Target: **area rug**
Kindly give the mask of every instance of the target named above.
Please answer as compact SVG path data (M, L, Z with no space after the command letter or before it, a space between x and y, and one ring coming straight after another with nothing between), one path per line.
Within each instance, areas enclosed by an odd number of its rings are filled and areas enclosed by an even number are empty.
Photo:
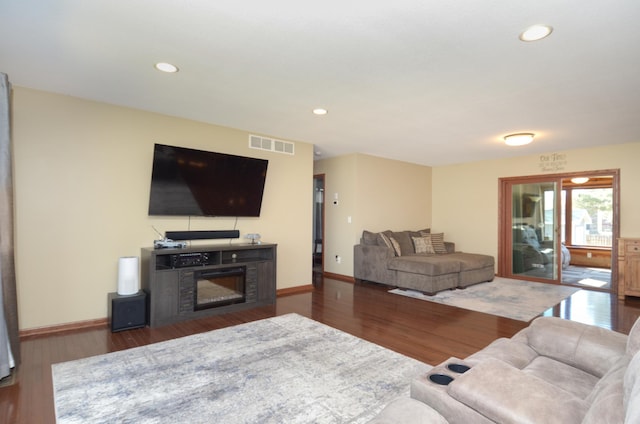
M513 319L528 322L548 309L581 289L578 288L497 277L492 282L477 284L464 289L446 290L429 296L417 291L398 289L390 290L390 293L398 294L419 299Z
M296 314L281 316L113 353L52 365L57 424L85 423L365 423L374 416L392 399L409 394L410 381L416 376L429 370L431 366Z

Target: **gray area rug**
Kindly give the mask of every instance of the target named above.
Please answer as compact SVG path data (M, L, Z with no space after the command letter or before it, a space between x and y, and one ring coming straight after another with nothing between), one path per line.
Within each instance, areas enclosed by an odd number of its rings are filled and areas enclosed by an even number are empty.
M527 281L495 277L494 281L471 286L465 289L445 290L432 296L428 296L418 291L398 289L393 289L388 292L428 301L457 307L527 322L531 320L559 302L580 290L579 288L532 282Z
M296 314L290 314L113 353L52 365L57 424L81 423L364 423L373 417L390 401L396 397L409 394L410 381L417 375L428 371L431 366Z

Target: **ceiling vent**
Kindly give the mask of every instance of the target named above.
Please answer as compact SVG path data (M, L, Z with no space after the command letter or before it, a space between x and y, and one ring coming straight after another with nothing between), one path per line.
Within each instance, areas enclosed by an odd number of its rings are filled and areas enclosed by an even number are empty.
M255 149L263 150L292 155L294 155L294 143L290 142L272 139L254 135L249 135L249 147Z

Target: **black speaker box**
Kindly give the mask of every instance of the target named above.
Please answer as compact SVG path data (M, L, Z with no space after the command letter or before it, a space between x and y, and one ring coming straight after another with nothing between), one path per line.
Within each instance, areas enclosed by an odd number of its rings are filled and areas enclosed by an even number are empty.
M239 230L211 230L207 231L169 231L165 232L165 237L172 240L193 240L212 239L216 239L239 238Z
M111 326L111 331L115 332L137 328L145 327L147 324L147 294L143 290L133 295L120 295L116 293L109 293L109 315Z

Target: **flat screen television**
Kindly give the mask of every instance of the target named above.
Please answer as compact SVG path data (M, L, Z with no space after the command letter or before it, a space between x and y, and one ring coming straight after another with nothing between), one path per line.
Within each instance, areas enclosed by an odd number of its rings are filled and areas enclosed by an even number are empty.
M232 217L259 217L260 213L268 164L268 160L205 151L159 144L155 144L154 151L149 206L149 215Z

